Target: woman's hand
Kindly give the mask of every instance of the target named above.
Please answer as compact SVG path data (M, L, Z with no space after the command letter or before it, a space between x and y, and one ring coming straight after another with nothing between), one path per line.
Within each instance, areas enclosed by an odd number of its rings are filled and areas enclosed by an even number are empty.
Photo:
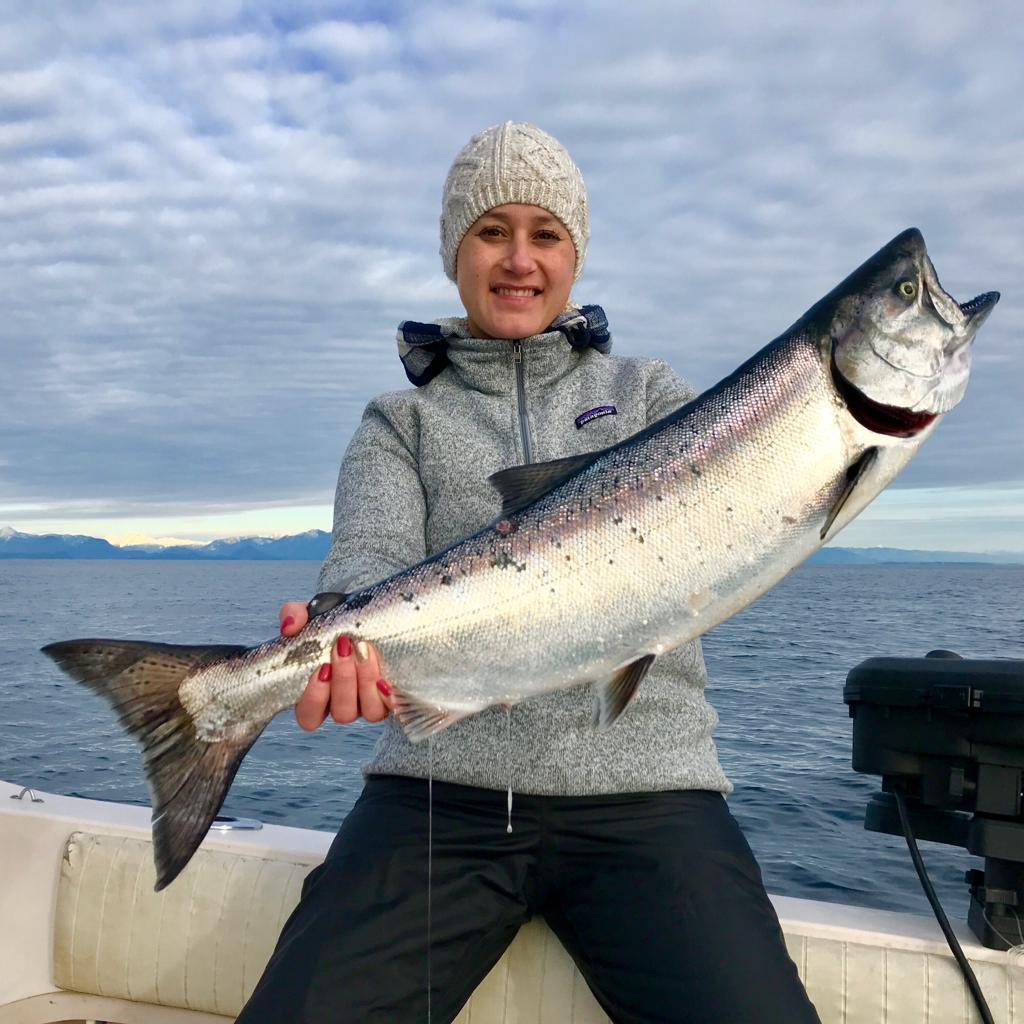
M362 641L352 644L348 637L342 636L332 645L330 661L322 665L311 674L306 687L295 707L296 720L304 730L313 731L321 725L329 713L338 723L350 723L361 717L373 723L385 718L391 710L388 685L382 679L379 655L371 643ZM308 622L307 606L304 602L293 601L284 603L279 612L281 634L294 637Z

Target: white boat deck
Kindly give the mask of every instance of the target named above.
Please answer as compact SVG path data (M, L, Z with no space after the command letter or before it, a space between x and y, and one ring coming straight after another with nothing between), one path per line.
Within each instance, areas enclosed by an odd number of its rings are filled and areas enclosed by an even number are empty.
M332 834L271 825L259 831L211 834L177 883L155 895L148 808L40 793L43 803L11 799L22 787L0 782L0 1024L28 1024L87 1019L132 1024L210 1024L232 1020L254 985L310 867L323 859ZM772 897L800 974L824 1024L964 1024L980 1019L936 923L930 918L778 896ZM457 1018L458 1024L594 1024L607 1021L572 962L542 921L527 925ZM1001 952L981 947L964 922L953 923L999 1024L1024 1024L1024 960L1019 949Z

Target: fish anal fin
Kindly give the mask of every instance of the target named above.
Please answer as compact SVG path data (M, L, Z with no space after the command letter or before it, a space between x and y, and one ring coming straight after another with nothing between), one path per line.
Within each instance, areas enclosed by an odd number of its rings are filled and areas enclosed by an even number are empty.
M879 448L874 446L866 449L856 461L851 464L846 473L846 479L843 487L829 511L820 532L820 540L825 541L830 539L830 530L842 511L854 494L858 484L877 461L879 454Z
M206 834L245 755L268 722L231 729L223 739L213 742L198 737L194 718L179 700L179 687L189 672L214 660L243 653L248 648L222 645L190 646L114 640L88 639L50 644L42 650L67 673L102 696L113 707L123 726L141 746L153 808L153 834L157 892L170 884L185 867Z
M411 695L392 685L392 706L395 716L402 725L407 738L413 743L417 743L447 728L463 718L475 713L476 709L472 710L453 709L434 704Z
M612 725L624 711L655 660L655 655L647 654L618 670L607 683L593 684L594 704L594 726L600 729L606 729Z
M548 493L568 478L596 460L603 453L599 451L560 459L509 468L491 475L488 480L499 492L502 499L502 515L506 516L518 511Z

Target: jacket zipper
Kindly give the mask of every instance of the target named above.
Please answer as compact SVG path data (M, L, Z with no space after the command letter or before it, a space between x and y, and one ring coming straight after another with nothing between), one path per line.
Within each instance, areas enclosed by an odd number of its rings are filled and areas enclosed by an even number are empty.
M525 387L523 363L523 350L520 341L513 341L513 358L516 380L519 420L521 433L521 437L525 463L532 463L532 457L527 416Z

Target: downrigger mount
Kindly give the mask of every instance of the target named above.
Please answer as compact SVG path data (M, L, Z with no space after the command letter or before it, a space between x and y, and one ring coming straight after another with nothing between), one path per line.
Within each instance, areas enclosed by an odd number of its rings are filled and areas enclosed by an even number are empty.
M864 661L849 672L843 695L853 722L853 766L856 771L882 776L882 792L874 795L866 808L865 829L904 836L906 823L915 838L958 846L984 859L984 871L969 870L965 877L970 890L968 925L986 947L1004 950L1024 942L1024 660L969 660L941 649L921 658L874 657ZM917 867L916 845L907 839Z

